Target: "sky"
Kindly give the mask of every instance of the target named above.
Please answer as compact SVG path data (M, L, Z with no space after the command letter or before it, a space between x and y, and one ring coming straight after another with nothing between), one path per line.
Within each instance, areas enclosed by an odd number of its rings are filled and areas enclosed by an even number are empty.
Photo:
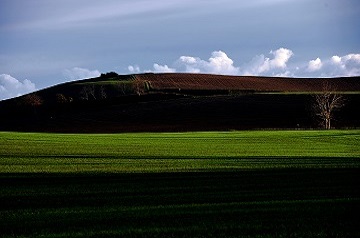
M86 0L0 0L0 100L18 96L57 84L74 80L94 77L107 72L116 72L120 74L127 74L149 72L179 72L296 77L323 77L360 76L360 0L203 0Z

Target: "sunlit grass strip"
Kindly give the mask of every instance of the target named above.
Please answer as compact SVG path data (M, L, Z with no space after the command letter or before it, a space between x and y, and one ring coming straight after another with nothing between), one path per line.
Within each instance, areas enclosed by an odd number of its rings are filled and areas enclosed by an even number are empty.
M350 130L348 131L262 131L166 133L100 134L56 134L34 133L0 133L0 172L6 173L31 172L55 173L62 172L162 172L246 169L277 168L338 168L359 167L360 149L360 130Z
M150 133L116 134L55 134L33 133L0 133L0 157L42 156L47 157L81 157L85 158L96 157L101 158L105 157L132 158L173 158L208 158L231 157L243 158L252 157L360 157L360 130L355 130L351 131L257 131L235 132L209 132L187 133Z

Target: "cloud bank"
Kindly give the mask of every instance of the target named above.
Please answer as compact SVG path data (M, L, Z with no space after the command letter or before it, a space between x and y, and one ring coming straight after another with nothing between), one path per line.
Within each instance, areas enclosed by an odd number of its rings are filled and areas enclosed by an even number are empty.
M0 100L2 100L6 99L23 95L32 92L36 90L35 84L30 81L30 80L26 79L22 81L22 82L18 80L10 75L6 74L0 74Z
M327 63L332 66L332 71L333 75L343 76L356 76L360 75L360 54L349 54L341 57L337 56L333 56L329 61L331 62Z
M236 66L231 58L224 51L214 51L208 60L204 60L198 57L192 56L180 56L176 61L171 64L173 66L154 64L152 69L142 71L138 65L128 67L129 73L154 72L176 72L199 73L205 73L231 75L273 76L286 77L333 77L360 76L360 54L350 54L342 56L335 56L325 59L321 59L318 57L307 62L297 62L296 64L291 62L292 58L295 54L292 50L285 48L280 48L276 50L271 50L267 56L263 54L253 57L249 62L242 65Z
M312 76L319 77L331 77L354 76L360 76L360 54L350 54L343 56L339 56L335 55L328 59L322 60L319 58L309 61L307 67L307 72L310 72Z

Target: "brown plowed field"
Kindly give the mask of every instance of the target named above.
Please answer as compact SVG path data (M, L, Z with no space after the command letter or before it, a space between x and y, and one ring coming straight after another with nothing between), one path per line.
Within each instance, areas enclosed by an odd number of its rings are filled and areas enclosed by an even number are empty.
M353 91L360 91L360 77L334 78L284 78L264 77L242 76L227 76L223 75L201 74L169 73L159 74L147 74L136 75L137 79L150 82L152 89L157 90L231 90L265 92L317 92L322 91L323 87L326 82L333 86L338 91L344 92Z

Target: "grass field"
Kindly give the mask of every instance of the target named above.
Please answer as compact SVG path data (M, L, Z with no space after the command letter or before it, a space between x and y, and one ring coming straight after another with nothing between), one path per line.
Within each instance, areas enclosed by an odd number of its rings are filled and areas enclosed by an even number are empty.
M360 131L252 131L230 132L174 133L84 134L0 133L0 237L356 237L360 237L358 215L360 211L360 189L358 185L360 178Z
M69 134L0 133L0 173L23 173L44 172L53 173L86 172L152 172L199 171L270 168L320 168L359 167L360 147L360 131L250 131L246 132L222 132L180 133L147 133L92 135Z

